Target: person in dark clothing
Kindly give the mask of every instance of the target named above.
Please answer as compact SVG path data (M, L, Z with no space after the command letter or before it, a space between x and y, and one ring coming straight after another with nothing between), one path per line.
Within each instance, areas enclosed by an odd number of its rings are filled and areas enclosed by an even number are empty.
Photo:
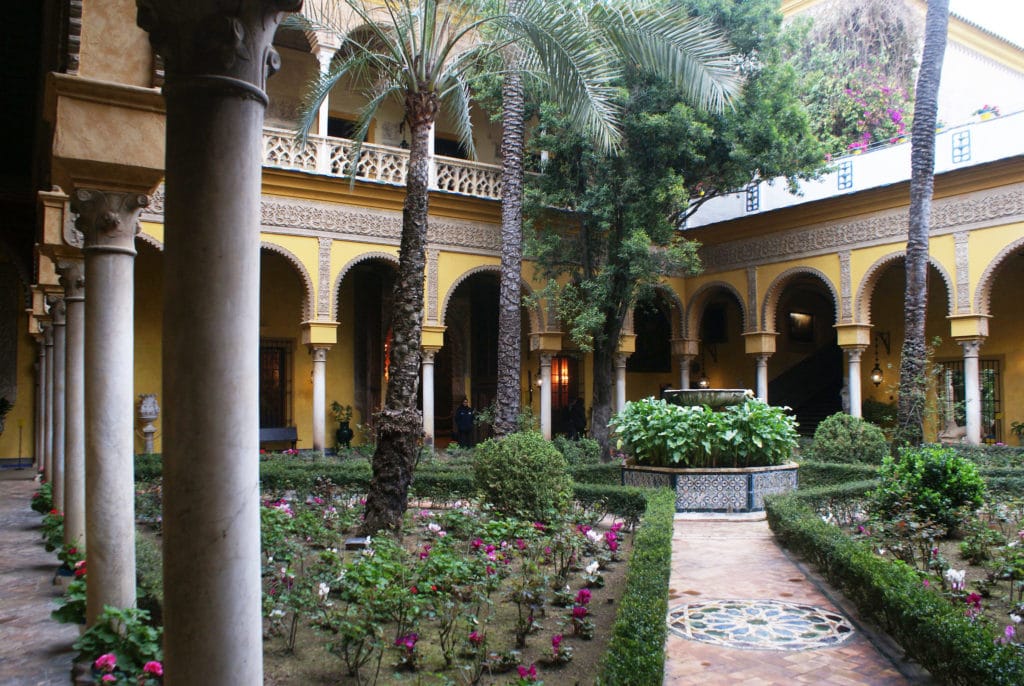
M460 407L456 410L454 418L456 433L456 439L461 448L468 448L472 447L472 433L474 422L474 413L468 402L468 398L464 398Z
M569 409L569 438L572 440L577 440L585 435L586 429L586 412L584 404L581 398L577 396L574 400Z

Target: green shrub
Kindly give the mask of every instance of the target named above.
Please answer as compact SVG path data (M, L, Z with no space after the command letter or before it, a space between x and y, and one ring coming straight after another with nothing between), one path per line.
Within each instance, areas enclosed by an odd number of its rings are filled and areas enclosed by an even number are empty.
M730 406L717 413L706 406L677 406L658 399L648 398L628 403L611 421L618 439L618 448L627 448L638 464L650 466L709 467L745 467L781 464L790 458L797 443L796 422L781 408L773 407L757 399L749 398L742 404Z
M622 468L619 462L590 465L584 465L571 468L571 474L575 482L580 483L616 485L621 485L622 481Z
M474 464L474 480L484 499L503 513L530 519L548 521L553 515L565 512L570 504L572 485L565 458L538 432L512 433L500 439L490 439L477 446Z
M609 685L629 684L635 686L659 686L663 683L664 661L664 646L667 630L666 619L668 608L668 584L671 567L671 549L675 508L675 494L669 489L660 489L648 495L646 510L634 540L634 548L626 578L624 591L616 617L597 683Z
M800 489L806 489L837 485L852 482L876 479L878 474L878 468L872 465L856 464L841 464L815 461L811 460L800 460L798 475Z
M152 626L150 616L145 610L134 608L117 608L106 606L95 622L72 646L79 651L79 659L86 660L91 664L99 657L107 653L115 653L117 661L115 676L127 679L119 683L137 683L145 664L149 662L162 660L161 640L162 628Z
M995 468L1024 469L1024 448L1001 445L976 445L959 444L951 446L958 456L969 460L974 463L980 468Z
M595 465L600 463L600 446L595 440L588 438L581 438L577 440L571 440L564 436L558 435L552 441L553 446L564 456L571 468L587 465Z
M938 446L926 446L901 451L898 461L890 457L886 458L879 472L880 484L872 496L872 509L881 516L888 518L909 510L922 520L929 520L943 526L949 531L954 530L959 522L958 509L966 506L975 507L982 505L985 485L974 464L957 456L954 450Z
M647 500L649 489L637 487L617 486L598 484L576 483L573 487L573 496L576 501L585 505L594 506L600 505L605 512L616 515L631 525L640 520L647 506Z
M152 481L162 476L162 454L136 454L134 460L134 479L137 481Z
M31 499L31 509L36 512L44 515L53 509L52 490L52 484L48 482L42 484L37 492L34 493Z
M862 402L862 416L864 420L869 422L874 425L886 429L894 428L896 425L898 409L896 402L888 403L868 398Z
M161 546L148 536L137 533L135 539L136 561L136 580L138 592L138 604L140 608L148 611L152 619L153 624L158 625L162 624L162 608L164 599L163 586L162 553Z
M814 564L831 583L856 605L862 616L875 622L901 645L907 655L921 664L945 684L1007 686L1024 683L1024 660L1013 646L999 644L990 626L965 616L963 610L923 585L917 573L903 562L890 562L876 557L865 542L852 540L838 528L823 521L797 494L766 498L766 511L769 525L780 542Z
M823 420L816 429L811 454L814 460L822 462L880 464L889 453L889 448L884 435L880 429L865 420L842 413L837 413Z

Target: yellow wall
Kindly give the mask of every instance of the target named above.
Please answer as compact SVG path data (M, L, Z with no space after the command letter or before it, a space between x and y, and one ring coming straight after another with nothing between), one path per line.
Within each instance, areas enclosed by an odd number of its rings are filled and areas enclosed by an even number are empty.
M35 406L35 371L34 367L37 357L37 348L28 332L28 316L17 316L17 359L16 376L18 387L14 406L6 416L4 432L0 436L0 458L30 458L34 456ZM20 431L20 450L19 447L19 429Z
M163 253L141 241L137 241L137 254L135 262L134 352L135 356L134 383L137 409L139 394L155 393L161 409L161 415L154 424L157 431L154 438L154 451L162 452L162 417L164 406L164 399L162 387L162 332L163 294ZM136 422L135 451L141 453L144 449L144 441L140 424Z

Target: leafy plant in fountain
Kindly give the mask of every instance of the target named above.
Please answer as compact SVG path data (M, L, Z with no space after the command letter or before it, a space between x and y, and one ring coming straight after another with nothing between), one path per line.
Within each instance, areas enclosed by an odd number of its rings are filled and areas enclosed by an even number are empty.
M706 467L743 467L775 465L787 461L797 443L796 423L782 408L772 407L758 399L748 399L742 404L729 407L717 413L706 406L684 407L670 404L663 400L648 398L630 403L611 421L620 448L628 450L639 465L652 466Z

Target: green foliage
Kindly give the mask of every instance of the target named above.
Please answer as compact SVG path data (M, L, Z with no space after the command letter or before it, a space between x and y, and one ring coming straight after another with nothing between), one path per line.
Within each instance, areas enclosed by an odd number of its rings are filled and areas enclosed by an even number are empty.
M959 457L969 460L981 469L1003 468L1020 470L1024 468L1024 449L1018 447L991 445L983 445L973 446L965 444L958 444L951 447Z
M64 532L64 514L55 509L51 509L48 513L44 515L41 524L44 547L48 552L52 552L60 550L63 544Z
M868 398L862 402L862 416L864 420L884 429L891 429L895 427L897 418L897 406L895 402L888 403Z
M154 481L162 476L162 454L136 454L134 461L134 478L138 482Z
M815 430L813 447L811 452L813 459L823 462L846 463L861 463L877 465L889 454L889 448L884 435L879 428L862 419L843 413L837 413L822 421Z
M79 659L87 660L90 664L101 655L112 653L117 656L117 672L131 678L142 674L143 668L149 661L162 661L161 640L162 628L151 626L149 613L144 610L133 608L122 609L106 606L94 624L74 643L73 647L79 651Z
M572 486L565 458L537 432L512 433L500 439L490 439L477 446L474 464L474 479L485 500L493 505L501 512L535 520L546 521L569 508Z
M838 528L823 521L817 513L794 494L767 498L766 503L768 522L774 534L787 548L813 563L828 581L856 605L862 616L876 623L900 644L907 654L947 684L1006 686L1024 683L1024 660L1014 647L1000 644L989 625L965 617L963 610L925 588L918 573L900 561L891 562L876 557L865 543L852 540Z
M156 541L148 536L137 533L135 540L136 564L136 577L139 607L148 611L153 619L154 624L161 624L162 608L164 599L163 584L162 549Z
M919 521L933 521L943 526L949 531L955 529L960 519L959 508L976 507L982 504L986 486L973 463L958 457L952 449L935 446L925 446L920 448L901 450L898 461L887 456L879 472L880 483L872 498L872 511L882 518L891 518L909 510Z
M573 490L576 502L592 507L601 509L607 513L616 515L631 524L639 520L646 508L649 489L636 487L614 486L598 484L588 484L576 483Z
M617 462L613 463L606 463L578 466L571 469L573 480L577 483L614 485L618 485L622 483L622 476L621 465Z
M565 436L559 435L552 440L552 444L563 456L571 468L589 465L595 465L600 463L600 447L596 440L588 438L581 438L577 440L571 440Z
M798 474L800 490L844 484L852 482L877 479L878 468L872 465L827 463L801 459Z
M634 539L634 549L627 574L625 590L617 614L608 648L601 665L601 671L597 684L629 684L637 686L659 686L663 683L664 661L663 648L666 636L666 618L668 606L668 583L671 566L671 547L675 509L675 493L665 488L649 494L643 521Z
M52 492L52 484L48 482L44 482L40 487L33 495L31 499L31 509L40 514L45 514L53 509Z
M796 422L781 408L773 407L757 399L748 399L742 404L731 406L720 412L715 412L706 406L683 407L658 399L649 398L629 403L612 421L621 448L625 447L642 466L710 467L749 467L781 464L791 457L797 442Z

